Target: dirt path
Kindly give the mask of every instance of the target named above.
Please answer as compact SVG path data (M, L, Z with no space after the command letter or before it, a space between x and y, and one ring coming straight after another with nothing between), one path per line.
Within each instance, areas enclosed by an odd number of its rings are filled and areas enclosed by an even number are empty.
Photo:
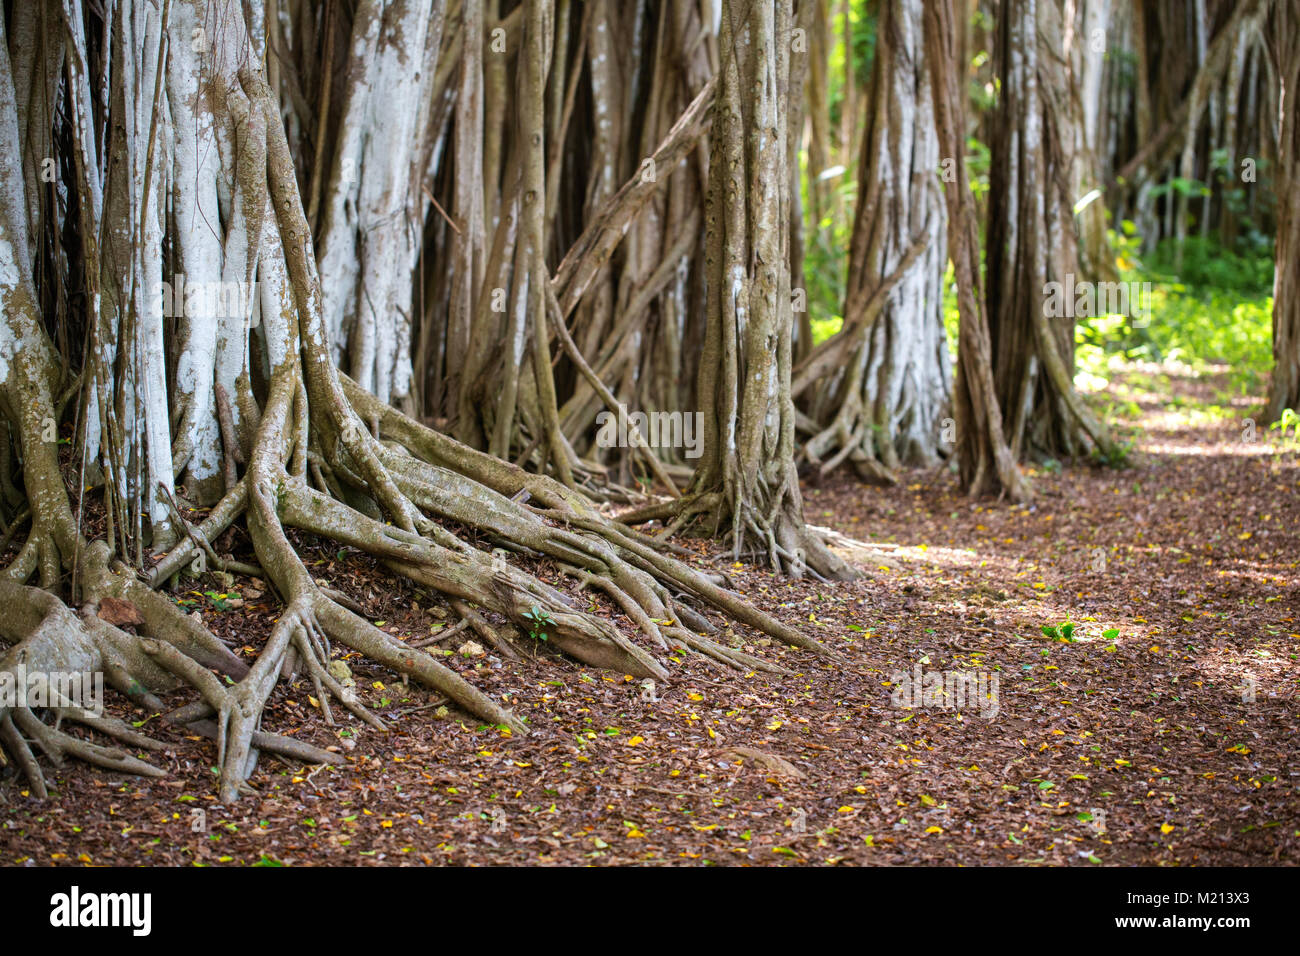
M691 659L674 665L672 684L653 688L569 663L450 655L447 660L529 719L534 735L518 740L441 710L425 691L389 685L389 674L358 665L358 689L394 727L387 737L348 723L341 737L313 710L308 683L277 692L266 726L341 750L346 766L305 773L266 757L254 779L260 794L229 808L213 801L212 745L178 737L161 782L118 777L74 765L52 774L59 791L45 804L29 798L13 775L0 780L0 863L306 864L427 863L860 863L1239 864L1300 862L1300 768L1296 761L1300 456L1273 433L1242 440L1247 406L1213 408L1216 382L1174 376L1155 384L1158 369L1108 393L1143 455L1133 469L1035 473L1036 503L1024 508L960 497L949 472L914 473L903 486L881 491L843 480L807 492L808 519L877 545L864 560L870 577L850 586L788 585L760 572L735 571L752 600L813 631L840 656L824 662L737 630L734 639L793 673L739 675ZM414 594L382 591L385 579L356 556L321 554L317 573L356 598L380 625L416 640L441 621ZM915 674L969 674L997 696L946 709L926 693L914 708L898 707L899 673ZM214 608L225 600L191 596L202 614L252 649L264 636L275 613L244 588L242 607ZM1157 385L1175 400L1157 400L1141 385Z

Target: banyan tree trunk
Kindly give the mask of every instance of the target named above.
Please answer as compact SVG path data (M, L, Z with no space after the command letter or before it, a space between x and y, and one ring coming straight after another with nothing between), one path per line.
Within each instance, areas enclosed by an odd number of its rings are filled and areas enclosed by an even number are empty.
M1001 494L1020 501L1028 497L1029 491L1004 436L1001 413L994 387L989 327L985 309L976 213L965 161L964 64L960 31L962 22L955 0L938 0L926 4L924 32L926 54L930 69L936 123L941 154L952 170L951 180L945 183L945 198L949 216L949 249L956 280L960 318L957 368L954 383L955 444L961 485L970 495Z
M794 458L795 415L791 392L793 308L787 229L791 180L787 169L792 7L790 0L729 0L723 4L720 35L721 71L712 132L706 242L707 334L701 356L698 391L704 410L704 449L692 483L692 509L728 533L735 554L758 554L778 569L797 575L809 568L826 577L848 577L849 569L806 527Z
M802 453L823 475L847 460L862 479L889 483L901 464L932 464L945 452L942 423L949 406L951 367L943 321L942 283L947 259L947 219L939 178L939 147L923 39L923 3L919 0L894 0L881 4L873 78L859 166L859 196L850 251L843 328L795 368L793 389L796 399L802 398L818 428L804 443Z
M998 399L1006 435L1014 458L1031 453L1059 458L1074 457L1093 449L1108 457L1114 449L1109 436L1084 405L1073 384L1075 305L1070 292L1093 279L1081 275L1073 215L1075 112L1068 50L1064 44L1064 0L1009 0L1003 5L997 45L1000 96L992 146L986 252L988 315Z
M432 656L371 624L309 571L292 538L294 531L359 549L456 606L474 603L585 664L665 680L664 655L685 649L746 670L773 666L709 639L712 607L790 644L821 651L816 642L726 590L726 576L682 563L660 542L612 520L571 484L550 378L552 338L583 364L564 323L654 184L620 188L552 283L545 262L546 71L556 16L552 0L527 0L499 37L474 41L482 5L466 0L451 31L443 29L436 0L396 0L357 7L340 122L305 131L306 99L286 72L292 48L270 56L260 6L202 0L118 1L95 6L46 5L66 60L11 46L0 17L0 408L3 417L0 675L24 667L97 671L130 702L162 714L159 692L187 686L197 697L162 717L187 732L215 736L221 798L237 799L264 751L316 763L333 762L331 754L263 730L262 712L280 680L308 679L329 723L331 701L378 731L386 726L327 667L335 653L356 652L436 690L467 713L526 735L528 723ZM395 106L433 116L435 101L455 101L445 84L496 40L521 62L512 208L517 221L510 288L529 353L520 357L521 413L554 478L469 447L392 407L406 385L401 357L410 347L402 327L425 201L434 148ZM32 745L58 763L65 754L119 771L159 775L148 762L61 730L61 721L76 721L137 751L163 746L121 721L98 717L66 698L45 709L11 698L0 703L0 764L12 759L43 798L47 780ZM284 607L253 662L244 662L164 593L184 568L201 575L210 567L262 575ZM672 169L697 141L712 90L707 80L654 156ZM339 157L311 164L325 240L355 258L317 251L296 155L309 141ZM28 145L40 123L52 123L57 193L77 203L47 203L29 188L45 167ZM585 594L582 601L486 549L544 559ZM246 530L256 564L236 567L213 544L237 521ZM310 8L300 4L274 25L277 46L302 40L287 25L312 25ZM76 454L60 461L58 431L65 403L80 426ZM103 531L73 510L70 482L80 503L93 496L103 502ZM19 89L30 108L44 89L58 107L38 119L18 110ZM477 191L456 207L464 223L484 217ZM460 159L477 179L483 155L475 138ZM231 286L238 295L215 306L203 293ZM770 231L761 250L775 261L780 238ZM470 319L486 296L470 281ZM369 381L367 389L338 369L338 359ZM86 286L74 309L66 288ZM50 336L55 317L73 329Z
M1282 87L1278 162L1276 167L1277 223L1273 325L1273 351L1275 363L1266 411L1266 420L1272 422L1279 419L1284 409L1300 410L1300 271L1295 267L1300 258L1300 112L1296 101L1300 96L1300 3L1295 0L1275 0L1267 31L1270 38L1270 52Z

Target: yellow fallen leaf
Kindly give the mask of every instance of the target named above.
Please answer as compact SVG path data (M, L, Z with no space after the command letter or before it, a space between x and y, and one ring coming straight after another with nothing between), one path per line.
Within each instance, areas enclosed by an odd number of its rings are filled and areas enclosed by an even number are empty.
M1161 825L1161 833L1166 835L1172 832L1176 828L1172 825L1167 823Z

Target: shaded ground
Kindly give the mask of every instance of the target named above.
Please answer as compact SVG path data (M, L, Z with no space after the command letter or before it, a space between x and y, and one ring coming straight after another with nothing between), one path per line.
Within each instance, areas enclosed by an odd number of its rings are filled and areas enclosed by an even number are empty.
M230 808L214 802L213 745L147 724L176 747L153 757L172 773L154 782L72 766L48 774L57 792L44 804L29 797L16 776L0 777L0 862L7 864L724 863L852 863L1240 864L1300 862L1300 769L1295 758L1300 641L1296 594L1299 445L1244 424L1251 407L1220 398L1216 380L1139 368L1099 397L1141 450L1130 470L1035 471L1036 502L1025 508L961 497L949 471L914 472L900 488L868 490L845 478L806 492L808 519L876 546L855 555L869 575L855 585L788 584L747 568L732 572L753 601L816 633L840 657L823 661L736 628L734 640L793 671L789 676L730 673L693 657L672 665L673 683L656 687L546 657L518 662L456 653L466 633L449 639L447 661L528 719L535 733L517 740L444 709L426 690L393 685L391 673L354 661L358 690L394 728L379 735L343 714L341 728L329 729L312 705L309 682L276 691L265 725L339 751L342 767L307 770L264 757L254 781L259 793ZM315 571L392 632L418 641L456 616L393 584L356 553L315 551ZM276 609L253 589L208 580L183 599L251 655L269 630ZM960 708L894 706L898 674L958 671L997 679L996 715L987 699Z

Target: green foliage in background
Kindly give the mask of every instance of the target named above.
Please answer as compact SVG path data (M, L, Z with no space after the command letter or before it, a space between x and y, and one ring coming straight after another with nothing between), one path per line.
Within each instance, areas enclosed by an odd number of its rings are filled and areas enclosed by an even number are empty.
M1151 299L1146 316L1112 315L1079 319L1076 329L1076 360L1080 383L1094 389L1110 378L1116 362L1182 363L1200 371L1228 369L1230 388L1236 396L1260 396L1272 367L1271 330L1274 238L1269 225L1275 215L1268 161L1251 166L1251 179L1221 149L1212 157L1209 183L1176 177L1154 188L1154 196L1187 201L1192 232L1202 232L1196 220L1204 196L1214 194L1223 199L1226 224L1215 224L1212 236L1191 235L1179 246L1167 239L1144 256L1132 221L1109 233L1120 282L1150 283ZM824 341L842 328L847 263L857 191L857 168L840 167L838 157L830 170L802 169L801 186L805 213L811 184L821 178L829 201L820 222L805 222L804 280L814 344ZM875 7L866 0L849 2L852 67L860 97L867 95L876 42ZM846 78L845 5L834 5L829 87L833 150L840 157L838 142ZM990 148L975 135L967 139L967 169L980 220L985 221L990 165ZM969 85L972 113L979 116L997 104L996 82L986 80L988 53L979 49L972 56ZM956 358L959 318L953 272L950 264L944 279L943 314L950 352ZM990 29L977 8L973 24Z
M815 343L830 337L841 327L848 254L852 231L852 216L857 196L857 166L840 165L836 159L830 169L808 169L805 154L800 180L802 207L807 215L812 208L809 198L810 185L819 180L826 184L829 202L820 222L804 221L804 281ZM831 45L828 72L828 103L833 151L839 147L847 75L846 52L850 55L859 109L870 87L876 44L877 23L875 5L867 0L852 0L847 6L836 4L830 21ZM845 13L849 16L849 45L845 43ZM844 215L834 216L838 208Z
M1112 315L1080 320L1076 330L1078 368L1103 377L1110 358L1117 356L1133 361L1180 361L1198 370L1227 365L1233 389L1239 395L1260 395L1272 366L1272 258L1262 253L1250 257L1219 246L1215 240L1195 236L1184 243L1179 273L1172 272L1178 256L1171 242L1162 243L1148 262L1137 255L1138 242L1132 222L1124 222L1121 231L1110 233L1122 282L1151 282L1150 315L1137 323L1129 316Z
M1180 265L1175 240L1164 240L1142 266L1142 271L1155 281L1178 283L1193 291L1232 291L1254 296L1268 295L1272 290L1274 269L1271 237L1265 247L1245 254L1223 247L1214 237L1188 237L1183 244Z

